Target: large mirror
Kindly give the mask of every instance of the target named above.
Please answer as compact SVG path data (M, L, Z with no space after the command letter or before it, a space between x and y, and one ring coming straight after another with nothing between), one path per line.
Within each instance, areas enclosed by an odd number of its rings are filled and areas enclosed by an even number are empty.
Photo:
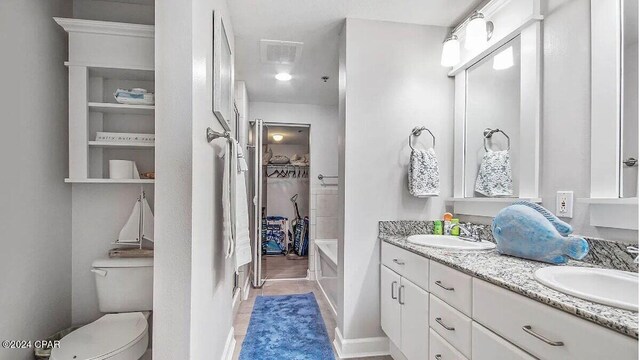
M466 197L519 197L519 150L521 82L520 36L517 36L468 68L467 73L466 100L464 193Z
M638 197L638 79L638 0L622 0L622 33L621 50L622 74L621 133L620 146L621 155L620 197Z

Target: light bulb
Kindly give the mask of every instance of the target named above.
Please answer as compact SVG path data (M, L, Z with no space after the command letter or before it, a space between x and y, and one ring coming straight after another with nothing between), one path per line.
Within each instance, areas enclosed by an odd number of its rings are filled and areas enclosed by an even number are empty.
M281 134L273 134L272 137L274 141L279 142L283 140L284 136Z
M509 45L509 47L505 49L496 55L494 56L493 63L493 69L498 70L508 69L514 65L513 51L513 47Z
M460 46L457 35L453 35L447 38L443 44L442 54L441 59L441 65L447 67L453 66L459 63L460 59Z
M289 73L285 73L283 72L281 73L277 73L279 74L275 75L275 78L280 81L288 81L292 79L292 77Z
M465 49L470 50L477 50L481 48L486 44L487 40L487 28L485 19L483 14L478 12L474 12L471 16L469 21L466 26L465 37Z

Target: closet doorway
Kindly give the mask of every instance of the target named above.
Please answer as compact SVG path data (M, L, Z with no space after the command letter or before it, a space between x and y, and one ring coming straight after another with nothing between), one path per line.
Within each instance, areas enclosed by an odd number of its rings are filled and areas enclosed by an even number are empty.
M256 120L253 126L252 143L255 147L254 170L254 188L255 194L254 217L255 221L254 244L254 287L261 287L266 280L293 279L307 278L308 268L310 213L310 126L302 124L268 123Z

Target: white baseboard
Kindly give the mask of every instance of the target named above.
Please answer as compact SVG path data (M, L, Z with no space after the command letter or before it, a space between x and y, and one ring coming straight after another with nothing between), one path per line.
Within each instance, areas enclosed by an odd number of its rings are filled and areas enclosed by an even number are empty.
M314 281L316 280L316 275L315 271L309 270L308 268L307 273L307 280Z
M402 353L398 347L390 340L389 339L390 356L395 360L407 360L406 356Z
M339 328L336 328L335 333L335 338L333 344L335 350L340 359L355 358L390 355L389 346L389 339L386 337L374 337L368 338L346 339L343 336Z
M242 288L242 300L247 300L249 296L251 285L251 281L250 276L246 276L245 283Z
M234 334L234 329L232 326L231 328L226 341L224 350L222 355L221 360L232 360L234 354L236 343L236 342Z
M232 302L232 315L234 319L239 309L240 304L242 301L241 290L237 288L233 295Z

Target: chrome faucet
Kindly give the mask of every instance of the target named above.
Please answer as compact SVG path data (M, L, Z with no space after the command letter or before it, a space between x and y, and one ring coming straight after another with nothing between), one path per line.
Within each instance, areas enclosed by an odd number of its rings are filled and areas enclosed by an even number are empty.
M634 258L634 263L639 263L639 257L640 259L639 250L637 246L627 246L627 251L629 254L636 255L635 260Z
M481 240L478 233L477 229L475 227L471 227L471 231L466 227L458 223L454 224L449 223L445 227L445 234L451 234L451 230L456 227L457 227L463 235L459 237L464 240L476 242L480 242Z

